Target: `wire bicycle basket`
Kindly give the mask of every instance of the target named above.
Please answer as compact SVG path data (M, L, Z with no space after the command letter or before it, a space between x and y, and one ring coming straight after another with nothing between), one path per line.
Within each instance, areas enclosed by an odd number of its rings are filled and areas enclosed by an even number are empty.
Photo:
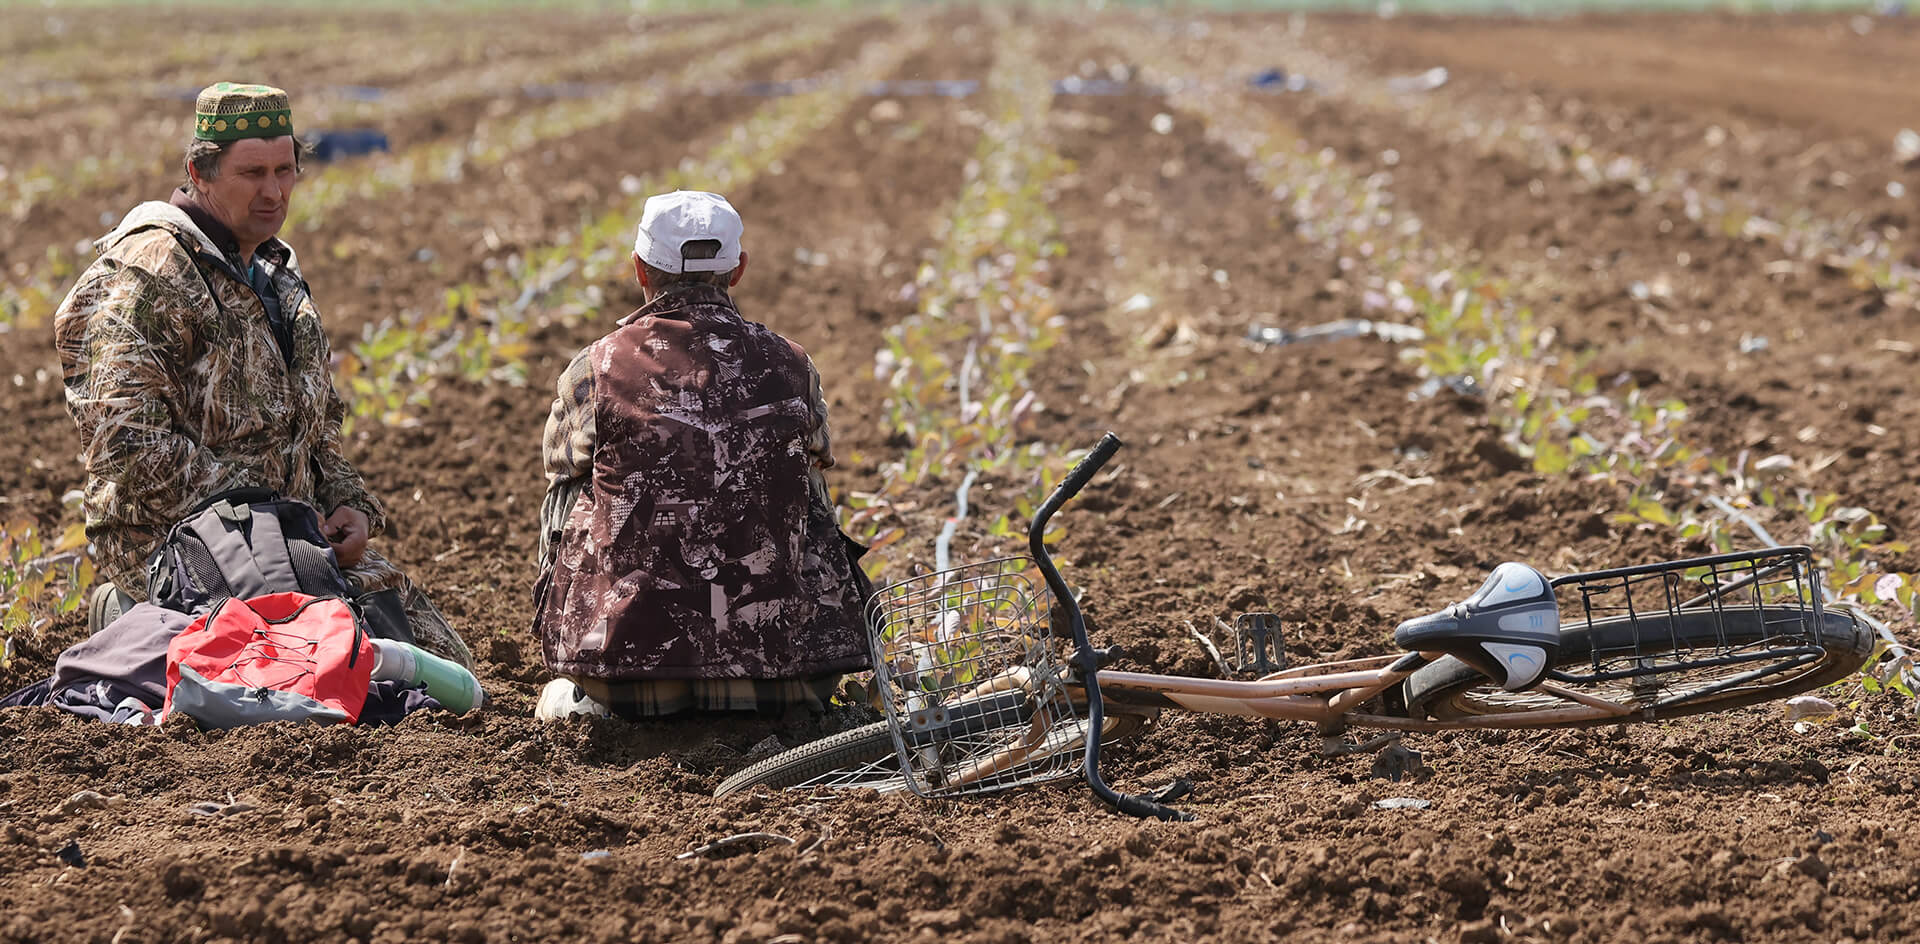
M1077 715L1063 671L1065 644L1055 639L1049 625L1052 597L1034 561L1027 557L1007 557L953 568L900 581L878 591L868 607L867 620L877 683L902 774L915 794L939 798L985 793L1072 776L1078 771L1086 724Z
M1561 681L1610 687L1648 712L1690 702L1737 697L1743 690L1774 682L1823 659L1827 614L1822 602L1820 576L1808 547L1783 547L1566 576L1553 581L1563 614L1563 632L1581 629L1590 649L1585 666L1564 665L1552 675Z

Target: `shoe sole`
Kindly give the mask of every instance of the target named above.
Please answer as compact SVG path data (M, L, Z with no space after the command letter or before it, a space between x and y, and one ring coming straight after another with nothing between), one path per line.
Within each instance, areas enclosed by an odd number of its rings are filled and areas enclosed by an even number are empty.
M97 588L90 594L87 626L90 634L97 633L125 612L119 599L121 595L117 589L109 584Z

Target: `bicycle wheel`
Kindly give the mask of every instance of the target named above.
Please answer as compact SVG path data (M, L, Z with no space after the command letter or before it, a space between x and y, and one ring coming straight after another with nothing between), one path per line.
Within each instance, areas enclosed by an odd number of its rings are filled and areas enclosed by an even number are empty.
M785 751L755 763L725 779L713 794L718 799L761 785L777 789L821 788L832 789L865 789L885 793L909 788L900 768L887 722L876 722ZM1145 728L1154 714L1119 713L1106 715L1102 745L1134 736Z
M724 797L758 786L783 788L818 785L833 788L868 788L884 792L906 787L897 767L893 742L887 723L883 721L862 726L785 751L748 766L724 780L714 793L714 797Z
M1863 664L1874 648L1873 634L1844 612L1826 610L1816 633L1780 631L1783 622L1798 626L1803 611L1789 607L1701 609L1599 620L1564 632L1550 683L1635 709L1628 715L1606 715L1549 721L1516 719L1512 727L1576 727L1661 719L1736 708L1781 698L1843 680ZM1569 709L1570 701L1535 689L1508 693L1459 659L1447 656L1417 671L1403 685L1410 717L1453 720Z

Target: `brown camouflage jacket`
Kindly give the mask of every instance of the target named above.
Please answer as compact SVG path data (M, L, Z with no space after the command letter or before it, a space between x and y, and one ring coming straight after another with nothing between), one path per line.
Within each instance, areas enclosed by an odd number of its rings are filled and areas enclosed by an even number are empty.
M831 462L817 377L802 349L762 326L744 320L723 290L687 285L664 292L576 358L587 379L571 383L563 376L548 431L549 509L575 480L566 473L589 465L585 486L570 504L536 590L536 630L549 668L559 674L590 679L795 678L863 667L868 659L851 565L817 470Z
M95 245L99 254L60 306L54 326L69 410L81 433L87 530L102 574L139 599L145 596L144 562L170 526L208 496L235 487L267 487L314 505L323 516L342 504L367 512L376 535L385 527L382 510L340 448L344 405L331 383L329 344L291 249L272 239L255 254L269 274L290 325L292 348L285 357L269 326L266 307L231 257L177 207L156 201L141 204Z

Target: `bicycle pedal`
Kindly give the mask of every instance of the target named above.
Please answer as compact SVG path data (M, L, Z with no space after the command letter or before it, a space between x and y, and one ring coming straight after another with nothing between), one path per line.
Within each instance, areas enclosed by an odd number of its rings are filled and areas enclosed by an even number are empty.
M1281 633L1282 627L1278 615L1270 612L1251 612L1237 616L1234 626L1237 664L1232 668L1242 675L1262 676L1284 670L1288 665Z

